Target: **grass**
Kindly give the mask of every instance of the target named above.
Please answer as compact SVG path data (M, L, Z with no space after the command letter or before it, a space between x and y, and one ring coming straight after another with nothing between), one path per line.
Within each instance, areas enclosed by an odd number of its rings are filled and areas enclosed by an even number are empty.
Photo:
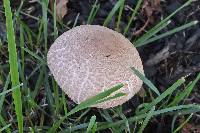
M100 4L98 4L98 0L96 0L89 15L87 20L87 24L91 24L93 21L100 7Z
M134 74L138 76L145 84L149 86L149 88L153 91L158 95L160 95L160 93L153 83L149 80L137 70L134 68L130 68L133 70Z
M173 29L162 34L158 35L154 37L146 37L149 39L143 39L146 41L138 42L139 40L135 42L135 47L139 47L143 45L145 45L152 42L163 38L173 34L177 32L181 31L197 24L199 22L197 21L194 21L190 22L179 27ZM170 23L165 23L167 24L162 27L164 28L165 27ZM149 35L151 36L153 36L151 35L157 33L157 31L155 32ZM158 31L159 31L163 28L161 28L160 27Z
M178 12L185 7L190 5L193 1L194 0L188 0L188 1L176 10L171 14L162 20L156 25L148 31L143 35L137 39L134 43L136 46L140 45L140 43L144 42L151 38L151 37L156 35L156 33L157 33L167 26L170 22L170 19Z
M154 105L148 113L141 126L138 132L138 133L142 133L147 125L149 121L153 115L155 108L155 107Z
M86 133L93 132L91 133L95 133L97 127L97 123L95 122L96 120L96 116L92 116L89 123L87 128Z
M17 58L18 58L17 53L15 39L15 35L13 25L12 14L10 5L10 1L8 0L4 0L4 4L6 20L7 38L8 42L9 60L10 70L12 86L14 87L17 86L15 90L11 90L13 91L12 94L14 100L15 110L17 118L19 133L22 133L23 131L23 121L22 104L20 87L18 85L20 84L19 79L18 67L18 63Z
M119 0L115 5L114 7L110 12L104 22L103 25L104 26L106 27L109 23L111 20L113 16L124 3L124 0Z
M190 114L188 118L174 131L172 132L175 133L176 133L181 130L181 127L182 129L184 125L189 122L189 121L192 117L193 114Z
M109 96L114 92L118 90L122 87L123 87L123 84L119 84L121 85L118 85L114 87L95 96L88 99L77 106L68 113L62 118L58 121L56 121L54 126L51 128L50 128L49 132L55 132L56 130L65 119L69 116L79 111L88 107L90 107L95 104L101 103L105 101L106 101L119 97L126 95L122 93L117 93L117 94L111 97L107 97Z
M133 10L133 12L129 21L125 29L123 34L126 35L128 31L129 30L134 18L135 18L136 14L137 13L139 8L140 8L142 1L143 0L139 0L137 3L136 8L135 6L135 10Z
M179 132L191 119L195 113L200 112L200 104L188 104L187 100L191 95L200 79L200 72L194 80L188 81L184 78L181 78L167 88L162 91L141 73L130 66L134 74L138 76L143 81L147 88L146 93L147 94L136 108L132 108L127 104L106 110L90 108L92 105L123 96L123 93L118 93L113 96L109 96L124 85L120 84L83 102L76 106L60 89L53 77L49 73L46 61L46 56L49 45L56 39L63 29L71 28L79 24L79 20L80 14L78 13L74 19L74 23L70 23L58 21L56 15L56 1L53 2L53 11L48 8L49 0L39 1L37 4L42 7L42 13L40 17L33 16L29 15L30 19L34 19L36 24L38 25L38 29L33 29L22 19L22 15L26 15L22 12L25 3L22 1L17 10L11 11L9 0L3 0L4 5L7 31L7 42L2 42L0 46L0 55L4 53L3 48L5 43L8 50L7 64L3 64L0 60L0 84L4 86L0 94L0 132L33 132L84 132L91 133L109 131L118 133L123 132L129 133L136 132L143 133L153 119L160 117L166 117L174 118L171 125L172 129L171 132ZM188 0L187 2L147 31L142 35L132 40L133 44L137 47L145 45L196 25L198 21L193 21L177 27L163 33L162 30L171 24L171 19L186 6L190 6L193 0ZM114 29L128 37L135 18L140 10L143 1L139 0L131 12L131 15L124 29L121 26L124 13L125 4L125 0L118 0L103 22L102 26L109 26L110 22L114 20ZM101 8L99 1L95 0L85 21L88 24L93 24L98 13ZM181 123L177 123L179 116L183 116L187 119ZM132 111L127 116L126 108ZM11 93L14 100L14 105L11 101ZM51 30L48 26L52 23Z

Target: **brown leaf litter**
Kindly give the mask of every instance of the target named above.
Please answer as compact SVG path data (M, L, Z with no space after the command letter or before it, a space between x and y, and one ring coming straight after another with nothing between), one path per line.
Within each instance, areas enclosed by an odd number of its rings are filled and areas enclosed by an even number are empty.
M161 10L160 0L144 0L143 3L142 8L142 12L143 16L146 16L147 18L147 19L143 26L137 31L132 34L135 36L136 36L142 33L149 24L150 22L151 24L155 22L155 13L160 12Z
M70 1L66 0L56 0L56 15L58 20L62 20L62 18L66 15L68 10L67 5L67 3ZM50 6L53 12L53 10L54 0L50 0Z

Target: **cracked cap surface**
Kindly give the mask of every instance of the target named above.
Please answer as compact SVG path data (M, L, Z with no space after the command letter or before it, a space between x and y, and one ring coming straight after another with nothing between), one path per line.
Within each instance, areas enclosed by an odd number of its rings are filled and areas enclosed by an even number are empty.
M133 73L130 67L134 67L142 73L143 73L143 67L142 62L138 53L136 49L131 42L118 32L112 30L102 26L94 25L82 25L74 28L64 33L59 37L55 41L50 48L47 57L47 61L49 68L58 84L62 89L72 100L78 104L87 99L105 90L115 86L117 84L121 83L125 85L117 92L122 92L128 94L116 99L95 105L93 107L103 108L107 108L112 107L123 104L136 94L140 89L142 85L142 81Z

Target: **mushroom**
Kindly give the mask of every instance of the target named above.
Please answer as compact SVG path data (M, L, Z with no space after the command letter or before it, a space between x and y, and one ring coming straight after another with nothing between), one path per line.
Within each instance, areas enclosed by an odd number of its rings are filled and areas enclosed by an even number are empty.
M117 91L127 94L125 96L119 97L115 99L98 104L94 105L94 107L103 108L108 108L120 105L127 101L137 93L140 89L142 85L142 81L135 75L133 73L130 67L134 67L142 73L143 73L143 67L141 59L136 49L131 42L118 32L112 30L102 26L94 25L82 25L71 29L59 36L50 48L47 56L47 60L49 68L58 84L67 95L75 102L79 104L83 101L104 91L120 83L125 85Z

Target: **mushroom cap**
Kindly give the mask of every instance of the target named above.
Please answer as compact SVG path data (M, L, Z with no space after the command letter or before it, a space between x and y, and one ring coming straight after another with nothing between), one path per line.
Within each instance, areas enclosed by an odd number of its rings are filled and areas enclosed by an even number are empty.
M105 90L115 86L121 82L125 86L118 90L118 92L126 93L127 95L108 101L98 104L94 105L94 107L103 108L108 108L123 104L136 94L140 89L142 85L142 81L135 75L133 73L130 67L134 67L142 73L143 73L143 67L141 59L136 49L131 42L118 32L112 30L102 26L94 25L82 25L71 29L59 36L50 48L47 56L47 60L49 68L58 84L67 95L75 102L79 104L83 101L104 91Z

